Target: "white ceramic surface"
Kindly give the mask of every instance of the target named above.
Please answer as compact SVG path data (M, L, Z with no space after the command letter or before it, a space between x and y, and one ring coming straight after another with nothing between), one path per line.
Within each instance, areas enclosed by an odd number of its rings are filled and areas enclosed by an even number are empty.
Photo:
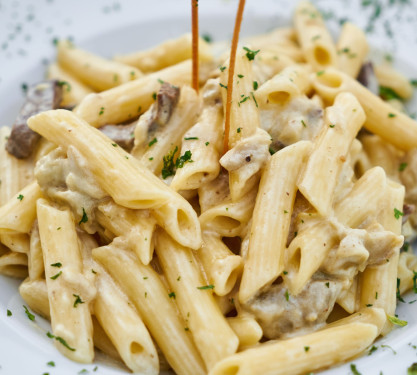
M77 45L105 56L127 52L151 46L168 38L179 35L190 30L189 0L115 0L0 0L0 125L11 125L16 114L23 101L22 83L31 84L43 78L46 62L54 59L53 38L72 37ZM85 369L91 374L128 374L126 369L99 355L94 365L75 364L59 354L45 334L50 327L48 322L37 316L35 323L28 320L22 307L24 303L17 291L19 281L0 276L0 375L41 374L76 374ZM387 53L394 57L394 63L411 78L417 78L417 0L406 0L318 0L314 3L325 13L329 28L337 35L341 20L347 19L369 30L368 37L375 50L377 58L383 58ZM378 350L371 355L354 360L359 372L364 375L387 375L406 374L408 366L417 361L417 350L412 347L417 344L417 303L412 304L417 295L410 293L405 297L406 303L400 303L397 312L400 318L408 321L408 327L396 329L385 338L377 342ZM289 24L295 1L287 0L247 0L242 32L243 36L267 31L276 26ZM229 0L199 0L200 33L208 33L216 40L227 39L231 37L237 1ZM329 375L351 375L350 365L346 364L322 373ZM410 113L417 113L417 102L414 98L409 107ZM48 361L55 361L56 367L47 366ZM6 313L8 308L14 314L8 318Z

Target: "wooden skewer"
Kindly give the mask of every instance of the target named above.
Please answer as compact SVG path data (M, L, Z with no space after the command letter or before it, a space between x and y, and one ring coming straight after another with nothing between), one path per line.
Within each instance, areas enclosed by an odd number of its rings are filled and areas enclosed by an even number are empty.
M198 15L198 0L191 0L192 14L192 86L194 90L198 93L199 89L199 65L198 44L199 38Z
M228 151L228 147L230 127L230 114L232 99L233 86L233 82L235 66L236 54L240 31L244 8L245 4L245 0L239 0L239 4L236 17L231 49L229 63L228 79L227 90L226 109L225 118L225 129L224 136L223 153L226 153Z

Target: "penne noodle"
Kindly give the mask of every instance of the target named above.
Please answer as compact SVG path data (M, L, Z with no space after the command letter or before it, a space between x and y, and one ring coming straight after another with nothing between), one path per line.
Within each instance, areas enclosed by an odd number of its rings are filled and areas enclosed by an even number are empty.
M126 55L115 55L114 60L137 68L146 73L153 72L181 62L192 57L191 50L191 34L185 34L177 38L168 40L150 49L131 53ZM212 61L212 57L209 44L200 37L198 42L199 46L199 60L202 62Z
M57 60L60 66L72 74L78 79L95 90L100 91L107 90L138 78L142 76L141 71L136 68L126 65L122 63L106 59L76 47L70 41L64 40L60 40L57 46Z
M357 99L365 112L366 118L364 126L366 129L378 135L385 140L400 149L406 151L417 146L417 122L406 115L400 112L368 90L368 89L352 78L344 73L333 68L329 68L312 77L314 89L327 101L333 101L338 94L346 91L352 93Z

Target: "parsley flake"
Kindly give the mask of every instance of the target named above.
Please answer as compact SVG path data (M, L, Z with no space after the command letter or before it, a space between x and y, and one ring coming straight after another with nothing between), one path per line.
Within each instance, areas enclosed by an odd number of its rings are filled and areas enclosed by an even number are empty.
M205 144L207 147L210 143L211 142L205 142Z
M259 85L257 81L253 81L253 89L256 91L258 89Z
M59 272L53 276L50 277L50 279L55 280L62 274L62 271Z
M417 375L417 363L413 363L410 367L407 368L407 375Z
M389 118L393 118L396 117L396 114L392 113L389 113L388 116Z
M34 321L35 321L35 315L33 315L25 305L23 305L24 311L25 309L25 314L26 314L29 320Z
M394 208L394 216L397 220L398 219L404 215L404 213L400 211L396 208Z
M18 200L22 201L24 198L25 197L21 194L19 194L17 198Z
M241 133L241 128L239 128L241 127L237 128L237 133Z
M62 267L62 263L58 262L56 263L51 264L52 267L57 267L58 268Z
M200 138L196 137L185 137L184 140L197 140Z
M225 85L221 83L219 83L220 87L227 89L227 85Z
M48 364L47 365L51 367L55 367L55 362L54 361L50 361L46 363Z
M400 291L400 287L401 279L399 278L397 278L396 290L396 294L397 300L399 300L401 302L405 303L404 299L401 296Z
M306 122L305 124L304 120L301 120L301 125L302 123L303 127L307 127Z
M71 91L71 87L70 83L69 83L65 81L59 81L57 82L58 86L59 86L63 88L65 86L66 86L66 90L67 92Z
M260 51L259 49L255 51L256 50L252 50L247 47L243 47L243 48L247 53L246 52L246 57L247 57L249 61L251 61L255 59L255 57Z
M355 364L350 364L350 368L353 374L354 375L362 375L357 369Z
M330 124L329 126L330 128L334 128L335 126L335 124Z
M324 70L317 72L316 75L319 76L323 75L325 72Z
M401 320L395 316L387 315L388 320L392 323L401 327L403 327L407 325L408 323L407 321Z
M12 316L12 312L8 309L7 310L7 316L10 316L8 317Z
M61 343L64 346L71 351L75 351L76 349L69 346L67 342L61 337L60 336L56 336L52 334L48 331L46 334L49 338L54 339Z
M99 115L103 115L104 111L104 107L101 107L99 113Z
M404 162L402 163L401 163L398 170L401 172L405 170L405 169L408 165L408 164Z
M86 302L82 301L82 300L79 295L73 294L74 298L75 296L75 300L73 306L75 308L76 308L78 304L83 304Z
M220 66L219 68L222 73L226 68L226 66Z
M378 347L374 345L369 349L368 353L368 357L370 355L378 349Z
M168 294L169 298L171 298L176 299L176 295L175 292L172 292Z
M307 352L309 351L310 347L308 346L304 346L304 351Z
M289 301L289 294L288 290L286 290L285 295L286 302L287 301Z
M202 290L214 289L215 287L215 286L211 284L209 285L201 286L197 287L197 289Z
M84 208L83 206L82 208L82 213L83 211L82 217L78 224L81 225L83 223L89 222L88 221L88 217Z
M148 143L148 147L150 147L154 144L157 143L157 138L156 137L154 138Z
M157 93L155 92L153 92L152 95L153 100L156 101L157 97Z

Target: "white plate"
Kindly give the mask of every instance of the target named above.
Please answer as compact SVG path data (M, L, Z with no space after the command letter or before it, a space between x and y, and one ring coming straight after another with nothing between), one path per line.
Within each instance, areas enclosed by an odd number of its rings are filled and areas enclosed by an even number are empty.
M45 69L45 59L51 61L54 57L53 39L72 36L77 45L106 56L149 47L168 38L177 36L190 30L189 0L166 0L152 1L136 0L112 1L90 0L44 0L36 2L19 0L0 0L0 125L11 125L23 101L21 83L31 84L42 79ZM83 365L69 361L56 350L45 334L50 328L49 323L38 316L35 323L30 322L24 313L23 302L17 291L20 281L0 276L0 374L76 374L86 368L90 374L117 374L128 373L125 369L101 356L97 357L97 364ZM417 78L417 3L411 0L385 0L386 5L378 10L379 1L320 0L314 3L329 16L328 25L333 32L337 33L340 19L347 18L363 28L373 24L374 32L368 35L371 44L378 49L380 57L386 54L394 56L395 64L411 78ZM400 303L397 311L399 317L408 321L408 327L397 329L375 344L380 348L370 356L365 356L354 361L361 374L371 375L406 374L407 367L417 360L417 350L411 346L417 344L417 304ZM242 35L264 32L276 26L289 24L295 2L288 0L247 0ZM199 0L200 33L209 33L216 41L231 37L237 1ZM329 375L351 374L349 363L322 373ZM409 107L410 113L417 113L417 101L413 100ZM405 297L406 302L417 299L417 295L410 294ZM54 361L57 367L47 367L48 361ZM10 317L6 315L7 308L14 314ZM98 364L97 372L92 371ZM380 345L389 345L391 349ZM373 15L378 17L372 21Z

